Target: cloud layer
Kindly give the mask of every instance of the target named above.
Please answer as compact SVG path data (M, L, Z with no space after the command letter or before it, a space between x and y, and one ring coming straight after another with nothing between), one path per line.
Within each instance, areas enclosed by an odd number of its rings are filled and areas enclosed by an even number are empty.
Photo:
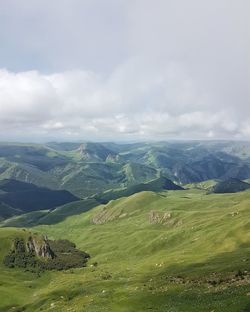
M102 77L88 71L73 71L44 75L35 71L16 73L12 73L5 70L0 70L0 129L2 134L15 137L63 139L113 139L117 140L128 139L206 138L249 138L250 132L249 125L250 107L242 106L239 113L239 105L220 105L204 91L197 88L197 84L177 64L171 63L168 67L151 71L140 61L133 60L121 66L108 77Z
M107 1L105 7L98 1L77 0L56 2L58 6L47 1L27 1L29 5L20 6L20 2L13 0L0 3L1 20L0 37L5 44L0 56L0 102L0 140L29 140L109 140L190 139L206 138L221 139L250 139L250 98L249 89L250 81L248 1L219 0L205 1L164 0ZM9 29L9 38L6 37L6 29Z

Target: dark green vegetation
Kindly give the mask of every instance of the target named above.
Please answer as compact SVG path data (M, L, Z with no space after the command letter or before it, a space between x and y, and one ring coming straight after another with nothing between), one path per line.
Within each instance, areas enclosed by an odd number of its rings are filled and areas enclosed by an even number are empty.
M54 255L54 257L46 262L45 261L44 269L49 270L66 270L72 268L78 268L85 267L90 256L86 252L76 249L76 245L73 243L69 241L64 239L65 240L49 240L48 242L52 251L53 251Z
M5 218L24 213L31 211L46 209L51 209L64 204L74 201L78 200L78 198L67 191L63 190L52 190L45 188L39 187L33 184L10 179L5 179L0 182L0 218Z
M234 178L230 178L230 179L223 181L222 181L218 183L212 188L212 192L217 193L234 193L244 191L250 189L250 184Z
M0 144L0 179L14 179L57 190L66 189L82 199L50 209L43 206L44 210L21 210L2 202L0 208L3 212L0 233L0 311L23 311L27 312L46 311L97 312L101 311L128 312L161 311L172 312L250 312L250 191L243 180L250 179L250 144L245 142L160 142L118 145L113 143L51 143L44 145ZM26 247L30 234L38 238L46 234L51 239L38 244L46 257L43 263L52 265L38 275L32 264L42 256L29 257ZM13 255L13 243L17 237L19 242L15 249L24 250L23 256L14 259L14 269L4 265L4 257ZM87 266L83 268L88 254L92 255ZM30 229L11 228L7 226L26 227ZM5 195L7 190L1 189L0 196Z
M75 244L67 240L48 240L47 238L29 233L25 238L25 235L14 237L11 248L3 260L4 265L10 268L21 268L34 273L40 273L46 270L64 270L72 268L78 268L85 267L90 256L86 253L77 249Z

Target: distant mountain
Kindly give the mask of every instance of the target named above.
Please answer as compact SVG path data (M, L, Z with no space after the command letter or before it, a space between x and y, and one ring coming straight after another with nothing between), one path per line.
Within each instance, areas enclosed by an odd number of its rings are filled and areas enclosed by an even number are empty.
M36 144L31 145L27 144L28 145L22 144L0 144L0 158L3 158L8 161L13 163L22 164L28 164L33 166L45 172L51 169L56 166L65 165L68 161L67 157L57 153L51 149L49 149L45 146Z
M248 189L250 189L250 184L242 181L238 179L234 178L230 178L230 179L225 180L217 183L212 189L211 192L216 193L234 193L244 191Z
M115 152L107 148L100 143L83 143L85 144L81 144L77 150L77 151L80 155L82 159L89 161L109 161L115 160L115 159L117 155Z
M52 142L44 145L34 144L0 143L0 180L7 179L12 179L34 184L40 187L69 191L77 197L84 198L113 189L123 189L156 179L161 175L181 185L191 183L197 183L209 180L225 180L231 177L243 180L250 178L250 142L240 142L192 141L190 142L162 142L123 144L119 144L107 142L100 143L84 142L86 143L64 142L60 143Z
M78 200L78 198L67 191L63 190L53 190L46 188L42 188L32 184L19 181L8 179L0 181L0 217L5 218L10 216L27 212L40 210L47 209L52 209L58 206L74 201Z
M45 144L46 147L56 151L73 151L78 149L80 145L80 143L70 142L50 142Z

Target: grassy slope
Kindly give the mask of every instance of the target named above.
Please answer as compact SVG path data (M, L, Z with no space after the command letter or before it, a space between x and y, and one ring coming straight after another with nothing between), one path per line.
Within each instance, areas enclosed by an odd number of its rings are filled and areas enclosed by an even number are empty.
M31 227L35 225L42 224L54 224L62 221L68 217L72 215L76 215L87 211L98 205L97 201L94 199L87 199L76 201L60 206L53 210L46 210L34 211L16 216L14 216L8 219L0 221L0 226L5 227Z
M206 181L198 182L186 184L185 187L186 188L190 188L201 189L208 190L213 189L211 188L219 182L215 180L208 180Z
M9 228L0 231L0 285L0 311L15 311L14 307L19 305L23 305L29 300L35 300L34 292L38 291L44 287L49 281L51 277L49 274L45 273L39 278L34 274L32 273L25 272L21 269L8 269L2 265L3 257L9 250L11 246L12 240L14 238L17 236L21 237L27 234L22 230Z
M126 188L109 190L100 194L97 194L97 195L93 197L98 200L101 203L106 203L113 199L117 199L123 197L127 197L139 192L146 191L150 191L157 192L165 190L178 190L182 189L180 186L175 184L170 180L164 177L160 177L158 178L145 183L136 184Z
M105 206L99 206L81 215L69 217L64 221L55 225L41 226L32 229L36 231L46 233L52 238L68 238L76 243L77 247L90 253L92 258L90 263L98 262L97 268L91 267L64 272L50 272L37 279L32 274L1 267L0 276L1 281L0 296L1 311L8 311L7 306L25 306L27 311L51 311L77 311L96 312L101 311L130 312L137 311L208 312L214 311L227 312L248 312L250 285L223 285L212 287L205 283L197 284L181 284L168 282L168 277L181 275L185 279L201 280L218 271L222 277L239 270L250 270L250 248L250 228L249 217L250 191L234 194L218 194L206 195L204 190L188 190L184 191L172 191L159 193L144 192L114 201ZM149 214L152 210L160 212L171 212L170 222L165 225L149 223ZM9 238L17 230L7 229L0 229L0 250L2 255L7 249L5 236ZM92 217L104 210L107 216L105 225L93 225ZM118 213L115 220L109 219L114 213ZM233 212L239 213L232 217Z

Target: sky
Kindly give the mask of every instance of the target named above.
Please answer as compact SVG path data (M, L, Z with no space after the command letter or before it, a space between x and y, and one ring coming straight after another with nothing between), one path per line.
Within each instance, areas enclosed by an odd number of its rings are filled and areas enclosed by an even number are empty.
M245 0L67 0L0 0L0 141L79 141L83 140L100 141L130 141L184 139L217 139L250 140L250 2Z

